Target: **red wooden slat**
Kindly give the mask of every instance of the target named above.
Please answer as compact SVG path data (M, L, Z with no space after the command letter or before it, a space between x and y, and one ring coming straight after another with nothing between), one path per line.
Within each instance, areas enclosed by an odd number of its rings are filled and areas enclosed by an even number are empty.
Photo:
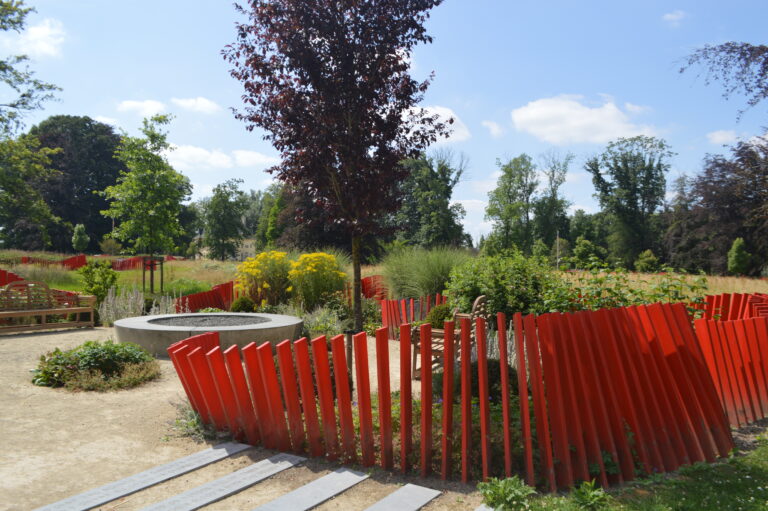
M317 404L312 376L309 348L309 344L306 338L302 338L294 342L294 346L296 362L301 398L302 407L306 429L307 439L309 447L309 454L312 456L322 456L325 451L322 444L322 438L317 411Z
M427 323L420 326L421 386L421 459L420 472L422 477L426 477L431 472L432 442L432 359L431 336L431 325Z
M758 376L758 383L760 390L760 397L764 412L768 413L768 331L764 330L766 323L765 318L753 317L748 322L748 328L751 333L757 355L755 366L755 370Z
M330 373L327 344L325 336L321 336L311 341L312 350L318 394L320 403L320 409L323 427L326 453L328 458L334 460L338 458L339 447L338 444L338 435L336 423L334 403Z
M412 407L413 403L412 399L411 376L411 330L410 325L404 325L400 327L400 376L401 392L400 396L401 404L401 450L400 454L401 462L401 472L406 473L410 468L410 455L412 451Z
M374 465L375 459L371 403L370 382L368 361L367 334L363 332L356 334L353 338L353 342L355 357L355 365L357 380L357 390L358 410L360 426L360 438L362 457L362 465L368 467Z
M216 392L222 405L226 418L229 432L239 441L242 441L244 433L239 418L239 412L234 392L227 371L223 355L219 346L217 346L206 354L207 364L212 375Z
M278 449L284 451L291 450L291 444L285 417L285 409L282 401L277 373L274 363L272 347L268 341L257 347L257 354L263 382L265 386L265 392L269 409L272 416L272 422L274 426Z
M461 347L460 351L461 361L461 409L462 431L461 443L462 475L462 481L466 483L469 481L470 473L469 468L472 427L471 394L471 346L470 342L471 332L471 324L469 318L461 318Z
M356 445L351 402L351 393L349 385L349 377L347 366L344 335L337 335L331 339L331 343L334 369L334 376L335 380L342 449L345 454L347 460L352 461L356 460Z
M490 419L489 400L487 359L486 328L485 320L477 317L475 326L476 328L476 337L478 364L479 401L480 415L482 472L483 480L487 480L490 475L490 459L491 457L489 439L490 439Z
M710 321L706 324L713 343L713 348L716 360L719 364L721 371L725 407L731 426L738 426L744 423L742 419L743 415L743 408L740 402L740 398L738 388L735 377L734 366L722 321Z
M199 414L202 422L211 425L212 421L196 379L194 377L193 370L187 358L188 353L192 351L191 347L186 345L183 341L172 345L168 349L170 358L176 369L189 400L190 404L194 411Z
M525 346L522 314L518 312L513 317L515 328L515 341L518 364L518 393L520 405L520 410L523 448L524 452L525 464L526 483L530 486L535 486L535 480L533 460L532 434L531 429L528 390L526 365ZM464 360L464 345L462 342L462 363Z
M454 325L452 321L444 322L444 335L443 366L444 370L443 379L442 428L443 430L441 442L442 459L441 470L441 476L443 480L447 480L450 476L451 472L451 465L453 446L452 435L453 437L453 412L454 390L454 371L455 363L454 348L455 344Z
M250 388L256 413L261 440L264 446L268 448L274 449L278 448L278 440L275 434L275 429L267 400L264 383L262 378L259 360L255 343L248 343L242 350L247 380Z
M726 336L724 345L729 350L732 367L732 374L736 384L735 387L738 392L738 401L742 418L742 425L754 422L756 418L749 400L748 393L747 383L745 379L744 362L739 344L737 341L734 325L732 321L722 321L721 327Z
M202 397L209 412L213 423L218 431L223 431L227 429L227 422L223 408L216 391L214 382L206 361L205 353L201 347L197 347L188 354L187 358L192 368L194 376L200 389Z
M758 420L765 416L760 399L760 393L757 378L757 373L754 366L758 357L755 344L752 340L748 338L745 326L746 320L740 319L732 322L736 333L736 341L740 348L744 361L744 368L745 378L747 382L749 398L755 418Z
M499 312L497 315L497 324L501 378L502 406L503 419L502 430L504 446L505 472L506 477L512 477L512 453L509 399L508 351L507 344L507 328L506 317L504 313Z
M244 372L238 346L232 344L224 353L224 357L229 375L235 395L239 415L245 434L248 443L252 445L258 445L260 440L257 420Z
M391 396L389 372L389 351L387 334L386 329L381 328L376 330L376 347L379 413L380 427L381 460L382 468L389 470L393 467L392 424L391 403Z
M301 408L297 383L297 378L293 363L293 358L291 350L291 342L287 339L276 345L278 361L280 372L280 381L285 401L285 406L287 413L289 432L291 443L294 452L303 452L304 448L305 436L301 412Z

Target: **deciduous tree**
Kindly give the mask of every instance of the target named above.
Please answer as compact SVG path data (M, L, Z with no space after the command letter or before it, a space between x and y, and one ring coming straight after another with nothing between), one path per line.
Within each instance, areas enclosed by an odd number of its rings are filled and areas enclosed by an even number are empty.
M486 211L486 218L494 222L493 231L486 242L494 244L497 250L516 247L529 255L532 249L534 232L532 218L535 199L535 193L539 183L536 168L531 158L525 153L504 163L496 161L501 173L495 189L489 193L489 201Z
M204 212L204 228L203 243L209 250L210 258L221 260L235 257L244 237L245 228L243 222L243 217L247 207L247 198L244 192L238 188L243 181L240 179L231 179L213 188L213 194L207 203Z
M407 169L399 163L408 156L415 156L448 130L446 124L417 106L428 86L429 80L419 83L409 76L409 58L415 45L431 41L424 26L430 9L442 0L382 0L371 2L328 0L251 0L236 9L248 20L237 25L237 41L224 50L225 58L234 66L231 75L243 83L245 107L235 116L246 123L248 129L264 128L266 138L280 151L282 162L270 170L283 182L304 187L312 200L350 234L353 261L355 329L362 330L362 311L360 297L360 252L362 235L381 230L381 218L399 208L398 184L407 177Z

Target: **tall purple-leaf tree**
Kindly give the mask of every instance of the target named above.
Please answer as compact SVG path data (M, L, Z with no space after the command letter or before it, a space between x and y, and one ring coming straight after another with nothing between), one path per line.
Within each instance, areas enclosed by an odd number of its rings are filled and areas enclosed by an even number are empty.
M245 122L249 131L257 127L265 130L264 138L272 143L281 154L281 163L269 169L281 181L304 188L318 207L325 211L324 217L342 226L350 235L354 274L353 282L355 330L362 330L360 271L361 238L365 234L380 231L384 217L399 208L398 185L410 172L400 162L416 155L442 136L447 136L449 120L443 120L418 106L432 78L417 82L409 74L410 53L417 44L432 42L424 27L430 9L440 4L443 0L251 0L235 7L249 21L237 24L237 41L222 52L233 67L230 74L244 84L243 108L235 111L236 117Z

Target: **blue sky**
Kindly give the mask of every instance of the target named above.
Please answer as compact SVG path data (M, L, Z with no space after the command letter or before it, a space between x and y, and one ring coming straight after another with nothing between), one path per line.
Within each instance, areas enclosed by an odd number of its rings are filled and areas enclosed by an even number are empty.
M453 197L466 207L465 228L476 238L492 226L483 218L487 195L498 177L496 162L526 152L535 159L550 149L576 154L563 192L575 208L597 211L591 179L583 170L584 159L600 152L607 142L618 137L646 134L665 138L675 152L668 183L681 173L696 174L706 153L724 152L723 144L759 134L766 123L765 104L747 111L739 123L736 112L746 104L742 97L723 100L718 84L707 87L697 72L677 73L683 58L700 46L733 40L764 44L768 5L765 0L703 1L586 1L515 2L507 0L447 0L433 11L428 26L434 44L418 47L413 56L413 75L420 79L435 71L435 78L422 105L456 118L454 135L439 145L467 158L467 170ZM0 35L0 54L28 53L38 77L63 87L58 100L26 119L28 127L53 114L88 115L134 134L143 116L163 112L175 114L168 139L178 148L168 157L175 168L191 178L195 199L209 194L214 186L232 177L245 179L245 188L262 189L272 181L263 169L277 161L277 152L255 131L250 134L229 110L240 105L241 85L228 76L229 67L220 55L221 48L234 41L236 13L229 1L132 0L127 2L96 0L29 0L38 12L30 16L26 33Z

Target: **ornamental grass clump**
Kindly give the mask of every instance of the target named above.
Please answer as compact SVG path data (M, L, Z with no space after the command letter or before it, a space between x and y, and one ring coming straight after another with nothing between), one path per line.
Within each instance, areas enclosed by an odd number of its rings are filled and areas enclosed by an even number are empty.
M291 268L291 263L286 252L274 251L260 253L254 257L247 259L237 267L237 276L238 286L258 305L276 305L287 301L290 291L290 284L288 275Z
M305 310L312 311L320 304L323 298L335 292L343 290L346 278L346 274L342 272L339 263L334 255L320 252L299 255L298 260L291 263L291 269L288 274L293 294L296 300L303 304Z

